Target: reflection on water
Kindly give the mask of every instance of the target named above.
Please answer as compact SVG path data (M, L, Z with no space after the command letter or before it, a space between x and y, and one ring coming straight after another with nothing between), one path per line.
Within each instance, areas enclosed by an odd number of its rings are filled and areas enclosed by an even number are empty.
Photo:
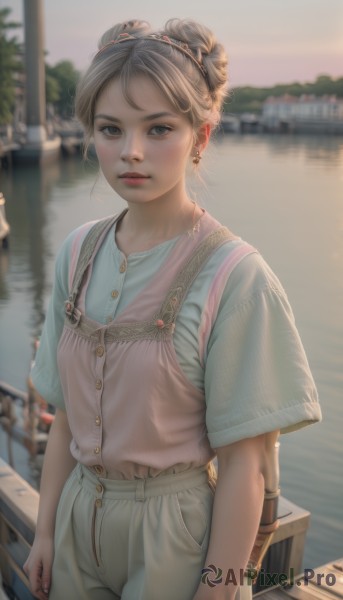
M250 146L255 143L257 146L262 147L274 158L290 155L294 158L305 160L311 166L315 166L316 161L323 168L335 168L339 166L343 169L342 158L343 160L343 144L342 137L338 136L325 137L325 136L302 135L286 136L269 134L265 136L239 136L235 137L234 146ZM217 143L227 144L228 138L225 134L218 136Z
M323 424L282 438L281 449L282 490L288 498L312 511L312 520L305 553L306 566L310 568L343 555L343 525L342 491L343 469L342 424L343 290L343 141L341 137L289 136L223 136L219 136L202 164L203 181L192 181L190 187L192 195L219 219L258 248L279 276L287 291L320 393L325 418ZM45 168L18 168L11 172L0 172L0 189L7 199L6 214L12 228L9 253L0 252L0 378L20 388L25 388L32 352L32 339L40 332L53 280L54 259L61 242L72 229L82 223L118 211L124 204L97 175L96 165L85 165L80 159L70 158ZM24 457L18 452L18 471L24 466ZM0 442L0 454L7 452L3 436Z

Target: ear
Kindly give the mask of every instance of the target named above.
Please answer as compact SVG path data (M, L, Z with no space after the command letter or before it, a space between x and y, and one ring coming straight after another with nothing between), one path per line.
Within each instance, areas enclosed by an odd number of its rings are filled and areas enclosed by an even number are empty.
M195 145L200 152L201 153L204 151L208 144L210 139L211 133L211 128L210 124L206 123L201 126L198 131L196 137Z

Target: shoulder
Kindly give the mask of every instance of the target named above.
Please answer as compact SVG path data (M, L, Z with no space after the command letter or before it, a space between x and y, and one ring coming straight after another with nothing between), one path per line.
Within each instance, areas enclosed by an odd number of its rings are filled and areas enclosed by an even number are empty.
M216 274L213 278L210 294L216 296L218 301L218 316L225 318L238 310L248 303L254 303L264 302L267 296L271 301L274 297L283 304L288 307L287 295L278 277L259 251L244 240L238 238L225 244L215 252L213 259L213 266ZM217 291L219 285L221 289L219 295Z
M213 233L226 230L227 239L216 248L204 268L204 274L211 282L210 294L215 293L218 298L218 285L225 297L229 297L233 305L254 295L266 289L273 290L281 295L285 294L282 284L259 250L226 227L209 213L205 211L204 216L204 225Z
M237 287L240 291L240 296L245 299L254 294L267 288L272 289L277 292L284 293L284 290L279 278L257 249L253 249L251 252L247 252L237 264L233 270L230 278L227 283L229 287L227 291L232 293ZM242 241L243 248L253 248Z
M79 251L86 236L92 228L98 221L90 221L76 228L69 233L62 243L58 251L57 256L57 260L63 261L63 259L70 256L72 252Z
M70 280L70 275L75 269L83 243L89 233L102 223L107 222L114 217L107 217L104 219L94 220L85 223L70 232L63 242L56 256L56 275L64 277L67 276Z

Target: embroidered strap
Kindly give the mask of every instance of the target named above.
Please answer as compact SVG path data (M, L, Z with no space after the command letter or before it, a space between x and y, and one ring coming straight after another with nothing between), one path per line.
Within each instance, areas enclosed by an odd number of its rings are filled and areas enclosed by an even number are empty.
M65 303L65 311L70 320L74 323L79 320L79 311L75 307L76 300L80 289L84 274L98 242L102 235L114 225L116 221L122 217L127 211L124 211L118 215L105 218L95 223L88 232L83 241L80 251L78 261L76 267L71 290L68 299Z
M206 262L214 251L226 242L237 238L226 228L220 227L209 234L197 247L175 278L159 310L147 321L124 323L111 323L105 330L105 340L109 342L121 342L142 339L162 339L171 335L174 330L176 317L192 284ZM86 317L82 316L79 310L74 307L84 273L100 237L106 229L111 227L121 215L119 216L96 223L88 233L83 243L75 273L71 295L66 303L66 312L70 327L78 327L79 334L85 337L97 337L101 334L99 328Z
M172 326L187 294L195 279L213 252L226 242L236 238L226 227L222 227L215 230L204 239L199 245L186 264L178 274L171 287L165 299L157 316L157 320L161 321L160 326L162 326L162 321L165 327Z

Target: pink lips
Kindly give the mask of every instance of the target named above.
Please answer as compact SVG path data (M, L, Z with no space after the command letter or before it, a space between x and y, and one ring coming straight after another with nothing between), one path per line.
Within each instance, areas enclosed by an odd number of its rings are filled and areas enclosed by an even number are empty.
M150 177L137 172L126 172L119 176L120 180L121 178L126 184L131 185L139 185L145 181L150 178Z
M146 176L140 173L136 172L126 172L119 176L121 178L140 178L140 179L144 178L148 178L148 176Z

